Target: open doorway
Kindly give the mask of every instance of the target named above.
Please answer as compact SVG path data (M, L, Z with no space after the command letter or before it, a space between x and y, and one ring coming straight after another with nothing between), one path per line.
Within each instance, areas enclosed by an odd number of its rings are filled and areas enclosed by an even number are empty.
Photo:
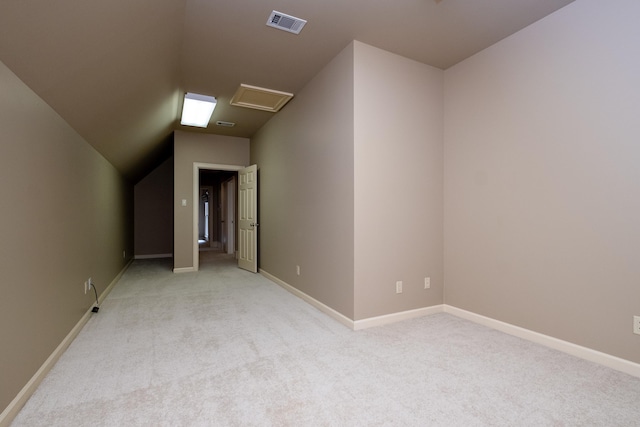
M235 243L235 229L229 230L228 224L234 225L236 221L236 209L232 204L236 199L235 194L229 194L230 188L228 182L235 182L237 172L222 170L201 169L199 173L199 187L200 191L198 215L198 243L199 251L227 251L229 236Z
M229 198L229 181L237 182L237 171L243 170L244 166L203 163L193 162L193 196L195 201L202 201L201 194L201 187L210 187L209 200L209 217L211 225L209 229L209 247L203 247L203 255L212 251L228 251L229 234L233 235L234 245L232 255L237 251L237 231L235 230L237 223L236 213L237 195L238 188L237 184L233 188L233 197ZM200 248L202 237L200 223L201 210L200 203L196 202L193 206L193 262L194 270L198 271L200 263ZM230 233L228 220L230 214L233 230ZM231 214L229 213L229 202L233 204ZM226 194L223 206L223 190ZM226 228L226 236L223 236L223 228Z

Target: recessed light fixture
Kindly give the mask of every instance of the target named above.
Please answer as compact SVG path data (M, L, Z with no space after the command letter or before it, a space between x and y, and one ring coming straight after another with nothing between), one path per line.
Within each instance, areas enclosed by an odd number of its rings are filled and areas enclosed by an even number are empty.
M207 127L217 102L215 97L192 93L187 92L184 97L184 101L183 106L181 122L182 125L200 127L206 128Z

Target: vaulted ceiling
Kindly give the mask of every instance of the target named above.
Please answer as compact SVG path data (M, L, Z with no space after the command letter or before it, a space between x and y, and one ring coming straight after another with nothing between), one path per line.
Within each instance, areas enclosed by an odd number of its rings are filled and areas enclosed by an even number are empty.
M0 60L5 64L123 174L133 182L141 178L170 153L171 134L176 129L195 130L179 125L182 96L187 91L218 97L218 104L208 128L202 132L250 137L272 117L273 113L231 106L229 100L241 83L295 93L352 40L357 40L442 69L449 67L568 4L574 0L194 0L58 0L54 1L2 0L0 4ZM265 26L272 9L309 21L301 33L296 35ZM233 128L215 126L217 120L236 122Z

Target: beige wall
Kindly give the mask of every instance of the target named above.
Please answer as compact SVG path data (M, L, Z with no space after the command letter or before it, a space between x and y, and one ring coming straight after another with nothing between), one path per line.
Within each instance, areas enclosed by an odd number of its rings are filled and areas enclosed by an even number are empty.
M443 71L367 45L355 42L355 136L354 140L355 212L355 320L440 304L443 300ZM395 281L403 281L403 294L396 294ZM424 277L431 277L431 289L424 290Z
M300 91L287 106L267 123L251 141L251 161L258 165L259 187L259 248L259 267L348 317L353 318L353 46L351 43ZM301 275L296 274L296 265L301 267Z
M112 166L89 145L48 106L0 62L0 127L2 131L0 163L0 267L2 274L0 286L0 413L10 403L92 305L94 296L84 293L84 281L91 276L99 292L103 291L125 266L123 251L130 257L133 250L132 201L132 186L126 183Z
M194 245L193 226L193 163L205 163L244 166L249 165L249 139L182 131L176 131L174 137L174 200L173 204L174 214L174 268L193 268L193 249ZM181 206L181 199L187 199L187 207Z
M640 315L640 228L638 221L640 210L640 84L640 33L638 25L640 2L633 0L611 2L580 0L445 72L445 303L636 362L640 362L640 336L632 334L632 315Z
M324 68L284 110L271 120L251 141L252 163L258 163L260 182L260 266L271 274L354 320L439 304L443 302L443 227L442 223L443 187L443 72L355 41ZM395 293L395 280L404 281L404 292L399 295ZM431 277L431 290L424 290L424 277ZM297 264L301 267L300 277L296 273Z
M173 180L174 176L173 165L173 156L161 164L134 186L134 204L135 208L134 223L134 237L135 255L165 255L173 253Z

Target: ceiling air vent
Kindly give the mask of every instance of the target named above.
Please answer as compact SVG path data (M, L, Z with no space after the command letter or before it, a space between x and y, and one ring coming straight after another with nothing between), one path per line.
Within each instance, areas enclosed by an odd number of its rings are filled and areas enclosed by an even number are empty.
M223 121L216 121L216 125L226 127L231 127L235 126L235 123L231 122Z
M307 22L307 21L302 19L285 14L276 11L272 11L271 15L270 15L266 25L296 34L299 34L302 29Z

